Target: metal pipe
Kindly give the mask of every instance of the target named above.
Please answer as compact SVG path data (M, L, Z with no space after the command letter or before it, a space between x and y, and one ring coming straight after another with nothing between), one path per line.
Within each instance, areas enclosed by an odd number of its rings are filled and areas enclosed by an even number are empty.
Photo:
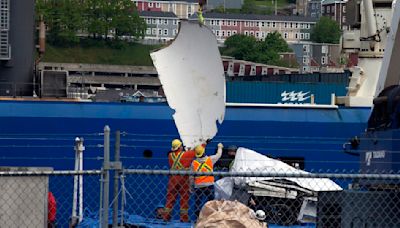
M102 224L101 228L107 228L108 226L108 221L109 201L109 179L110 159L110 129L108 125L107 124L104 128L104 152L103 173L103 209Z
M41 56L44 52L45 54L46 37L46 27L44 22L43 15L40 16L39 29L39 53Z
M121 175L121 184L122 192L121 196L122 194L121 201L121 214L123 215L124 213L124 206L126 201L125 196L125 187L124 183L125 179L124 180L125 176L122 172ZM124 217L125 216L121 216L120 226L123 227L124 227Z
M364 174L356 173L353 174L337 173L282 173L259 171L260 172L246 171L242 172L242 171L229 172L223 171L214 171L212 172L206 172L208 176L209 175L223 177L277 177L310 178L326 178L349 179L379 179L396 180L400 181L400 173L395 174L391 174L381 173L383 174L375 173L368 173ZM134 174L153 175L181 175L200 176L204 176L205 172L196 172L191 171L187 170L160 170L138 169L125 169L124 173L130 175Z
M83 175L79 175L79 181L78 179L79 187L79 193L78 191L79 199L79 210L78 212L79 222L82 222L83 218ZM78 146L79 158L79 171L83 171L83 153L85 149L84 144L83 146L84 139L82 138L80 138L79 147Z
M73 224L75 223L74 220L76 217L77 200L78 188L78 176L76 175L74 176L73 195L72 210L71 223ZM79 148L79 142L80 140L77 136L75 139L75 165L74 169L75 171L79 171L79 151L78 146Z
M269 104L249 103L226 103L225 105L228 107L262 107L281 108L304 108L323 109L338 109L338 106L336 105L321 105L313 104L315 105L309 104Z
M119 188L119 179L120 171L116 169L114 171L114 185L113 212L113 226L111 227L115 228L118 227L118 206L119 200L118 202ZM115 136L115 145L114 158L114 162L116 163L120 161L120 131L116 131Z

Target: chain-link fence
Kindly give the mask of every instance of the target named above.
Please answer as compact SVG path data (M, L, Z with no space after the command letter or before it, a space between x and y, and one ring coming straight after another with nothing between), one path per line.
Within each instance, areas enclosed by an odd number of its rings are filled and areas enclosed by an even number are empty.
M173 226L185 219L184 213L188 210L188 223L197 223L198 227L207 227L206 224L216 227L229 227L235 224L251 224L259 219L270 227L291 226L326 227L400 227L400 193L398 187L400 183L400 175L394 174L344 174L336 173L314 174L302 172L288 172L284 170L258 171L218 172L206 173L215 177L215 184L198 188L190 185L191 179L202 178L205 174L186 171L176 171L137 169L124 170L126 197L125 212L130 215L125 223L130 224L150 224L154 225L167 224ZM208 203L204 206L206 202L214 199L219 200Z
M115 201L120 202L117 212L117 223L126 227L184 227L213 225L217 227L229 227L235 224L244 224L248 227L257 227L264 223L271 227L291 226L314 227L400 227L400 174L344 174L336 173L314 174L302 172L288 172L284 170L260 171L248 171L212 172L205 175L215 177L215 184L195 188L196 178L202 178L205 174L196 172L146 169L126 169L119 175L120 187L115 195L110 193L108 224L112 224L113 212L111 208ZM77 227L102 227L102 205L104 190L101 184L103 171L57 171L38 169L11 169L0 171L0 212L0 227L48 227L69 227L73 224ZM83 186L73 184L81 176Z
M107 126L102 133L84 134L85 139L68 135L28 135L4 136L0 139L5 141L1 148L14 153L15 158L7 157L0 162L4 164L22 164L19 159L29 162L27 166L36 166L41 168L0 167L0 227L159 227L232 227L240 225L246 227L297 227L400 227L400 174L342 170L330 171L306 172L299 159L286 160L272 157L241 147L235 149L235 156L224 156L225 150L208 171L206 166L200 166L200 172L194 172L193 162L194 156L190 158L191 167L179 170L170 169L168 165L168 154L150 150L165 148L164 142L171 136L143 136L128 134L110 134L110 130ZM36 147L40 148L36 155L42 157L25 157L24 153L26 149L32 150ZM44 156L54 151L54 147L58 151L50 157ZM75 171L64 171L73 168L75 160ZM135 153L143 151L143 155Z
M1 194L0 201L0 227L69 227L74 222L82 221L87 216L99 211L99 207L100 171L86 171L82 172L68 171L54 171L44 168L13 168L3 168L0 172L0 190ZM82 186L74 185L75 180L77 180L82 177Z

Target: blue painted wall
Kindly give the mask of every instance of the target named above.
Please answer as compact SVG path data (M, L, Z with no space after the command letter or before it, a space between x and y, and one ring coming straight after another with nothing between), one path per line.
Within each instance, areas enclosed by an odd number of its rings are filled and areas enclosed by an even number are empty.
M345 96L347 92L345 87L343 84L325 83L291 83L269 82L256 82L235 81L227 83L227 102L240 103L266 103L270 104L287 103L310 103L312 93L314 96L316 104L331 104L331 94L333 93L337 96Z

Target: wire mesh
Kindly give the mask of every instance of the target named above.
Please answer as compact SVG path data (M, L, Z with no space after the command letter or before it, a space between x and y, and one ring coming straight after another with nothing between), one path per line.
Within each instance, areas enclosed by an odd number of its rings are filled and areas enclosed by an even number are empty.
M38 174L34 172L28 172L24 171L20 172L4 171L0 177L0 204L0 227L68 227L71 222L72 215L74 187L74 178L79 176L73 173L60 175L52 171L48 171L47 174ZM89 175L88 174L82 175L83 179L82 198L82 211L81 218L83 219L93 213L98 213L99 208L100 178L99 174L94 173ZM76 216L79 216L79 204L76 200Z
M130 225L147 224L173 226L178 223L196 225L196 227L229 227L235 224L248 224L243 227L262 227L267 224L271 227L291 226L322 227L400 227L400 193L398 187L400 183L400 174L361 174L327 173L312 174L300 171L296 172L276 169L262 170L253 169L227 172L219 172L207 173L215 178L215 183L205 187L198 188L190 181L205 174L188 171L170 171L163 169L156 170L142 169L130 169L124 171L126 194L125 212L131 215L125 223ZM185 209L188 209L188 218L185 217Z

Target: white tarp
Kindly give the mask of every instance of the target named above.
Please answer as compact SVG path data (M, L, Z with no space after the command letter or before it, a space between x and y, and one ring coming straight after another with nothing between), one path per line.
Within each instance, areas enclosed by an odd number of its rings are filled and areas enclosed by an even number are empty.
M246 148L238 148L233 165L232 166L231 171L236 172L267 172L272 174L287 173L309 173L305 171L297 169L279 160L273 159ZM223 198L231 195L233 186L234 184L241 186L252 182L264 180L283 179L291 181L304 188L314 191L339 191L343 189L330 179L326 178L285 178L279 177L275 178L257 177L234 177L232 181L228 179L224 178L216 182L216 189L221 192L217 194Z
M167 47L152 53L151 57L156 68L168 102L169 106L176 111L173 117L181 138L185 146L192 148L215 136L217 132L217 126L216 122L222 123L225 112L225 81L223 65L217 44L217 40L211 30L205 26L201 26L196 22L181 21L180 30L178 35L174 41Z

